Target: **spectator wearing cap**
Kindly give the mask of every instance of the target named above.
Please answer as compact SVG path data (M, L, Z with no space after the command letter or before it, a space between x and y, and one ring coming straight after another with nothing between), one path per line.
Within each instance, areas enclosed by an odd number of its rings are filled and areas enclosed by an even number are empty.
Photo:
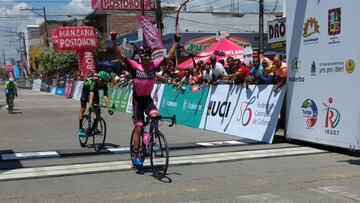
M224 78L225 75L227 75L227 73L224 67L221 63L217 62L217 60L215 56L212 56L210 59L212 69L213 73L213 81L215 81L215 82Z

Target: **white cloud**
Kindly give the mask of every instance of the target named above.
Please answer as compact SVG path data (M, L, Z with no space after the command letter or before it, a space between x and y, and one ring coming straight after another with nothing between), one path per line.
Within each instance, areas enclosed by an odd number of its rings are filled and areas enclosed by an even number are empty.
M216 12L223 12L230 11L231 9L231 0L190 0L190 1L187 5L187 9L190 11L204 11L211 6L214 10ZM259 5L258 1L254 0L239 0L239 5L241 13L242 12L257 12L258 10ZM275 5L275 2L278 2L278 6L276 10L276 11L280 11L282 8L282 1L284 0L266 0L264 5L266 10L272 11ZM180 5L179 0L163 0L162 3L164 5L168 4L175 5ZM238 0L234 0L234 5L236 12L238 8Z
M64 8L64 13L69 14L86 14L92 11L91 7L90 0L71 0L68 5L65 5Z

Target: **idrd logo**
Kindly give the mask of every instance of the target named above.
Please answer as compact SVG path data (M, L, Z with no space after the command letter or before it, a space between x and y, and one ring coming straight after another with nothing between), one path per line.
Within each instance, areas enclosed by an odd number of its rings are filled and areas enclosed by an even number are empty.
M207 115L216 116L223 117L227 118L231 107L231 102L225 101L210 101L208 107L208 111Z
M247 101L242 102L240 106L240 112L237 118L237 121L241 121L242 125L245 126L249 125L249 124L252 119L253 112L251 108L250 109L250 105L254 103L256 99L256 97L254 96Z

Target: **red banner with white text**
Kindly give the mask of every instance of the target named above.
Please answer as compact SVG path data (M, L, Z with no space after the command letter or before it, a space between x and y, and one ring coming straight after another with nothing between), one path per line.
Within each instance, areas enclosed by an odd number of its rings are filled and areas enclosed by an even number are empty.
M141 1L143 0L91 0L92 9L114 10L141 10L142 8ZM155 1L153 0L144 0L144 6L145 10L151 10L155 8Z

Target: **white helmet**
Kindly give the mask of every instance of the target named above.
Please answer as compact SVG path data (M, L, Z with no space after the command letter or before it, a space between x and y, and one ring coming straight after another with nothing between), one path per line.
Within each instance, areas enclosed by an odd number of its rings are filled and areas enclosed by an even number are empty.
M9 79L10 82L14 82L14 78L12 77L10 78Z

